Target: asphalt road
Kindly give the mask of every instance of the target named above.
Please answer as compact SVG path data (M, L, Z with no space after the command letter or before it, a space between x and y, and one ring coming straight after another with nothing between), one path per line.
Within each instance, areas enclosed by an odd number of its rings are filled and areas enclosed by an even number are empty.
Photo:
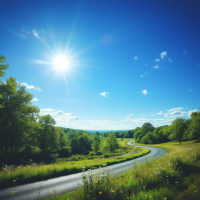
M11 187L3 189L0 189L0 200L7 200L11 199L11 192L14 191L18 191L12 196L12 200L30 200L43 199L52 195L55 195L55 193L60 194L66 193L67 191L71 191L76 189L77 187L78 189L78 183L81 184L82 182L82 176L84 172L80 172L80 173L69 175L64 176L41 181L23 185ZM133 146L143 147L151 150L151 151L148 155L144 156L141 157L136 160L132 160L108 166L111 170L112 168L114 172L118 172L115 175L121 174L129 169L133 168L133 164L136 162L142 163L145 162L145 156L148 160L152 156L154 156L154 158L158 158L166 153L167 153L167 151L163 149L154 147L151 147L135 145ZM134 145L130 143L133 141L131 141L126 144L132 145ZM98 171L101 169L95 169Z

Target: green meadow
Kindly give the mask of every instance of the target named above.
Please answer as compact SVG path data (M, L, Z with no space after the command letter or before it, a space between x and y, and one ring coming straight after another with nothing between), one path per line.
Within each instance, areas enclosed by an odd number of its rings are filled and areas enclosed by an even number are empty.
M153 156L143 164L139 164L136 159L132 169L118 176L112 176L116 173L108 167L104 168L98 173L92 170L86 171L82 178L84 184L77 189L64 195L60 196L56 194L48 200L73 200L71 199L80 200L120 200L124 199L133 200L180 200L196 200L200 199L200 143L196 141L188 141L181 144L178 142L171 142L154 145L148 145L167 149L170 152L156 160Z
M141 148L130 146L126 144L131 139L118 139L119 144L120 148L113 153L107 154L108 158L104 158L105 155L99 155L97 158L95 154L93 160L91 155L89 160L87 155L77 155L76 160L74 160L75 156L74 155L70 158L62 159L58 159L58 162L53 164L43 165L9 166L4 165L3 167L4 171L0 171L0 188L13 186L38 181L50 178L77 173L82 171L82 167L85 167L86 170L94 167L98 167L104 164L110 165L122 162L140 157L149 153L148 149Z

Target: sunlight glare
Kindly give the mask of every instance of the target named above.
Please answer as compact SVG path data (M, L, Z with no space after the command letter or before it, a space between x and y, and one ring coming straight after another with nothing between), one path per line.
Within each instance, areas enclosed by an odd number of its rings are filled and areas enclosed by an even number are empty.
M56 58L54 62L56 68L60 70L64 70L68 67L69 63L66 57L62 56L60 56Z

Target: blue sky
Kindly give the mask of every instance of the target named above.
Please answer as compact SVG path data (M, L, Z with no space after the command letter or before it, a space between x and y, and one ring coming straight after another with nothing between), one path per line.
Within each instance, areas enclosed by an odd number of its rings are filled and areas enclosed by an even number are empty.
M200 2L195 0L159 1L155 0L121 1L114 0L68 1L15 1L7 0L1 2L0 25L1 42L0 47L0 55L5 55L10 66L6 72L6 76L3 80L11 75L17 79L19 83L26 86L28 91L34 95L33 104L41 108L41 114L50 113L55 119L58 126L88 130L124 130L133 129L145 122L150 122L156 127L162 125L170 124L177 117L189 118L191 112L199 109L200 103L200 83L199 79L200 71ZM61 63L60 58L62 58L62 63L60 68L56 63Z

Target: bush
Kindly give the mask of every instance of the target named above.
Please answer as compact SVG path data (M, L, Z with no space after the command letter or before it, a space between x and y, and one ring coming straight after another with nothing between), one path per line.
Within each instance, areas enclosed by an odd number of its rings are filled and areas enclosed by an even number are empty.
M104 158L108 158L110 155L106 153L104 154Z

